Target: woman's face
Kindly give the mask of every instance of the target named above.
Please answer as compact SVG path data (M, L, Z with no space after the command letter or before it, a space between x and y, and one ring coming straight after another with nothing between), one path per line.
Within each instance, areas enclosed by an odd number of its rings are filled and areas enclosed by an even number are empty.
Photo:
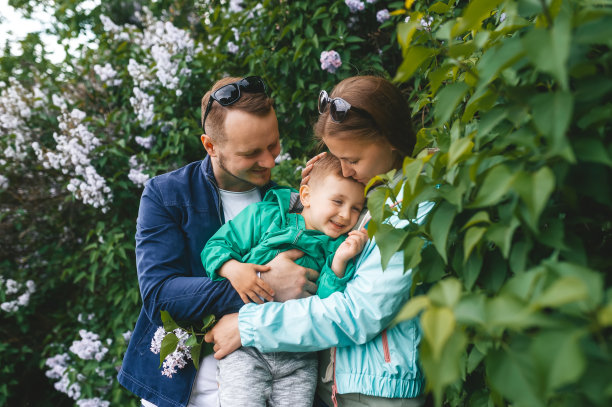
M395 151L387 140L383 138L372 140L356 139L349 137L336 136L332 137L327 136L322 139L332 154L339 158L341 163L343 176L352 178L365 185L369 180L375 176L389 171L394 168L397 157Z

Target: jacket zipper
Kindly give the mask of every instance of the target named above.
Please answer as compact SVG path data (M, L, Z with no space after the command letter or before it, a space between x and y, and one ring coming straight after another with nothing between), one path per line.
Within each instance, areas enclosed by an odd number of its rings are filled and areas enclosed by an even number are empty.
M385 328L381 333L382 344L383 348L384 358L386 363L390 363L391 361L389 346L388 344L387 331Z

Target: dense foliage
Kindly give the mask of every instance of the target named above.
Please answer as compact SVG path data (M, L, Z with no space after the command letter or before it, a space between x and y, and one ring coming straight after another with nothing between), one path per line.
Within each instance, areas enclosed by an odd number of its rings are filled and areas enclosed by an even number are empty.
M421 314L424 336L422 359L429 387L438 402L453 405L609 405L612 394L609 379L612 309L609 271L612 227L611 171L612 11L605 0L486 0L437 2L288 0L266 1L45 1L9 0L26 14L41 6L56 18L55 32L70 51L60 64L51 63L43 42L36 33L21 41L22 55L5 50L0 65L0 405L137 405L139 401L113 381L140 306L133 251L133 235L140 191L146 179L203 157L199 139L200 98L214 81L226 75L260 74L268 84L280 122L283 154L274 174L277 181L296 185L298 168L313 151L311 136L318 92L351 75L375 72L395 78L410 99L419 133L415 158L405 162L401 217L411 218L419 202L434 201L437 208L426 224L397 231L380 223L393 209L383 206L383 198L400 190L380 190L368 203L374 214L372 227L386 256L400 249L416 272L417 294L398 318ZM426 155L426 147L440 148L436 155ZM84 34L88 44L73 46Z
M393 189L377 190L368 205L375 213L376 227L372 229L387 258L395 251L403 249L407 267L414 266L419 284L415 297L408 302L398 320L420 315L423 329L422 362L428 382L438 404L462 405L567 406L611 405L612 395L609 373L612 362L612 294L610 274L612 267L612 138L612 9L598 1L474 1L463 7L439 2L403 11L410 19L397 27L405 58L395 78L414 81L414 116L422 121L415 158L405 160L402 183ZM384 198L397 195L404 202L399 216L412 219L420 202L435 201L434 214L422 225L413 224L406 230L397 230L380 223L393 209L382 204ZM417 30L422 18L433 18L428 30ZM434 155L428 155L424 147L440 148Z

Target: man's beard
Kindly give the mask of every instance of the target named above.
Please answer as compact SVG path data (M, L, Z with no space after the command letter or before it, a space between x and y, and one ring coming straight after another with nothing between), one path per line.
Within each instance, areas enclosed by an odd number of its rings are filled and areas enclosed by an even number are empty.
M225 173L229 175L236 180L238 180L254 187L258 187L259 185L252 183L250 180L242 178L236 175L229 170L224 164L225 160L223 155L219 154L218 158L218 162L219 166Z

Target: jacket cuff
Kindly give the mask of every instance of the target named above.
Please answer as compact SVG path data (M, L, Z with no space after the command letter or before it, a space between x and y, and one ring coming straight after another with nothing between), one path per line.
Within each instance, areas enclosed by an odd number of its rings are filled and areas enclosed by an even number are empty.
M256 320L255 314L257 309L255 304L252 303L243 305L239 311L238 324L242 346L254 346L255 340L255 329L251 322L249 321Z

